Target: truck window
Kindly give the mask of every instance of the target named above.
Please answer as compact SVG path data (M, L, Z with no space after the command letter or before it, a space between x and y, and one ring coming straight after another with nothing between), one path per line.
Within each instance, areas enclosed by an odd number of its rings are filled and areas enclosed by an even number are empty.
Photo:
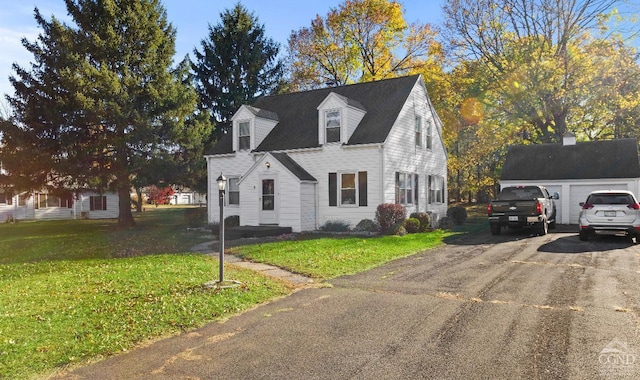
M541 190L537 187L513 187L511 188L504 188L498 196L498 200L530 200L545 197Z

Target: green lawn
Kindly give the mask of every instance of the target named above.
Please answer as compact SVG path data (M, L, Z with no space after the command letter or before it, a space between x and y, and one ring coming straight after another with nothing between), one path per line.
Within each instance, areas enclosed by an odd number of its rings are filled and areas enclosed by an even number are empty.
M184 217L185 208L161 206L136 215L137 227L119 231L112 220L53 221L23 222L0 225L0 379L25 379L45 375L70 365L81 364L130 349L146 341L199 327L208 322L225 318L291 291L284 283L231 265L226 270L227 277L242 282L240 287L228 289L211 289L203 285L219 276L217 260L205 255L188 253L190 246L212 239L210 231L189 231ZM394 237L317 238L238 247L228 250L249 259L279 266L320 279L360 272L396 258L405 256L437 246L461 233L486 228L486 219L477 220L460 229Z
M208 232L187 232L183 220L184 208L154 208L136 216L138 227L128 230L115 230L115 221L68 221L22 222L15 224L0 224L0 350L0 379L24 379L46 374L71 364L81 363L128 350L145 341L199 327L208 322L224 318L290 292L285 284L259 275L251 271L230 267L226 272L229 277L241 282L242 286L230 289L216 290L205 287L206 282L218 279L218 261L205 255L186 253L191 246L213 238Z
M229 250L234 254L253 261L268 263L288 269L294 272L320 279L327 279L342 275L357 273L380 265L391 260L420 252L442 244L444 238L452 236L455 232L437 230L429 233L410 234L403 236L387 236L336 238L321 238L305 240L286 241L256 245L235 247Z

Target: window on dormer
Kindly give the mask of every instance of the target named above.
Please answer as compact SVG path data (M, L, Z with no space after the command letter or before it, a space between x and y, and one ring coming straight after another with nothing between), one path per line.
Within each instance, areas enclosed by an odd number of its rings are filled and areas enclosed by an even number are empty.
M325 136L326 143L341 142L341 113L339 109L325 111L325 126L326 138Z
M238 144L239 150L246 150L250 149L250 122L246 121L248 122L239 122Z

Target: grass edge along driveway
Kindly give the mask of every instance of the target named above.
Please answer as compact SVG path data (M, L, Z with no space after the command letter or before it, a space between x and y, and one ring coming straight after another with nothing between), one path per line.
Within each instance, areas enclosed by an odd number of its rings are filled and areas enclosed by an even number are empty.
M328 279L343 275L354 274L380 265L392 260L410 255L442 245L444 239L457 233L440 230L436 230L428 233L409 234L402 236L344 237L339 238L327 237L315 239L286 241L235 247L228 250L228 252L248 260L274 265L296 273L319 279Z

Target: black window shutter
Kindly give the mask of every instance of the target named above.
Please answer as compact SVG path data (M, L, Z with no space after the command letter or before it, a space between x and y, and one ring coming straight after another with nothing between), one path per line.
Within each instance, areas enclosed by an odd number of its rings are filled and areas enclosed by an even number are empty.
M419 175L417 174L415 174L414 185L414 203L417 208L419 205Z
M368 205L367 194L367 172L365 171L363 172L358 172L358 183L359 187L358 191L359 199L359 206L366 206Z
M398 204L400 203L400 195L399 180L400 174L399 172L395 172L395 203Z
M94 201L95 203L95 198L94 196L90 196L89 201L90 199L90 211L94 211L95 210L95 206Z
M337 206L337 173L329 173L329 206Z
M107 198L106 196L102 196L102 210L107 210Z

